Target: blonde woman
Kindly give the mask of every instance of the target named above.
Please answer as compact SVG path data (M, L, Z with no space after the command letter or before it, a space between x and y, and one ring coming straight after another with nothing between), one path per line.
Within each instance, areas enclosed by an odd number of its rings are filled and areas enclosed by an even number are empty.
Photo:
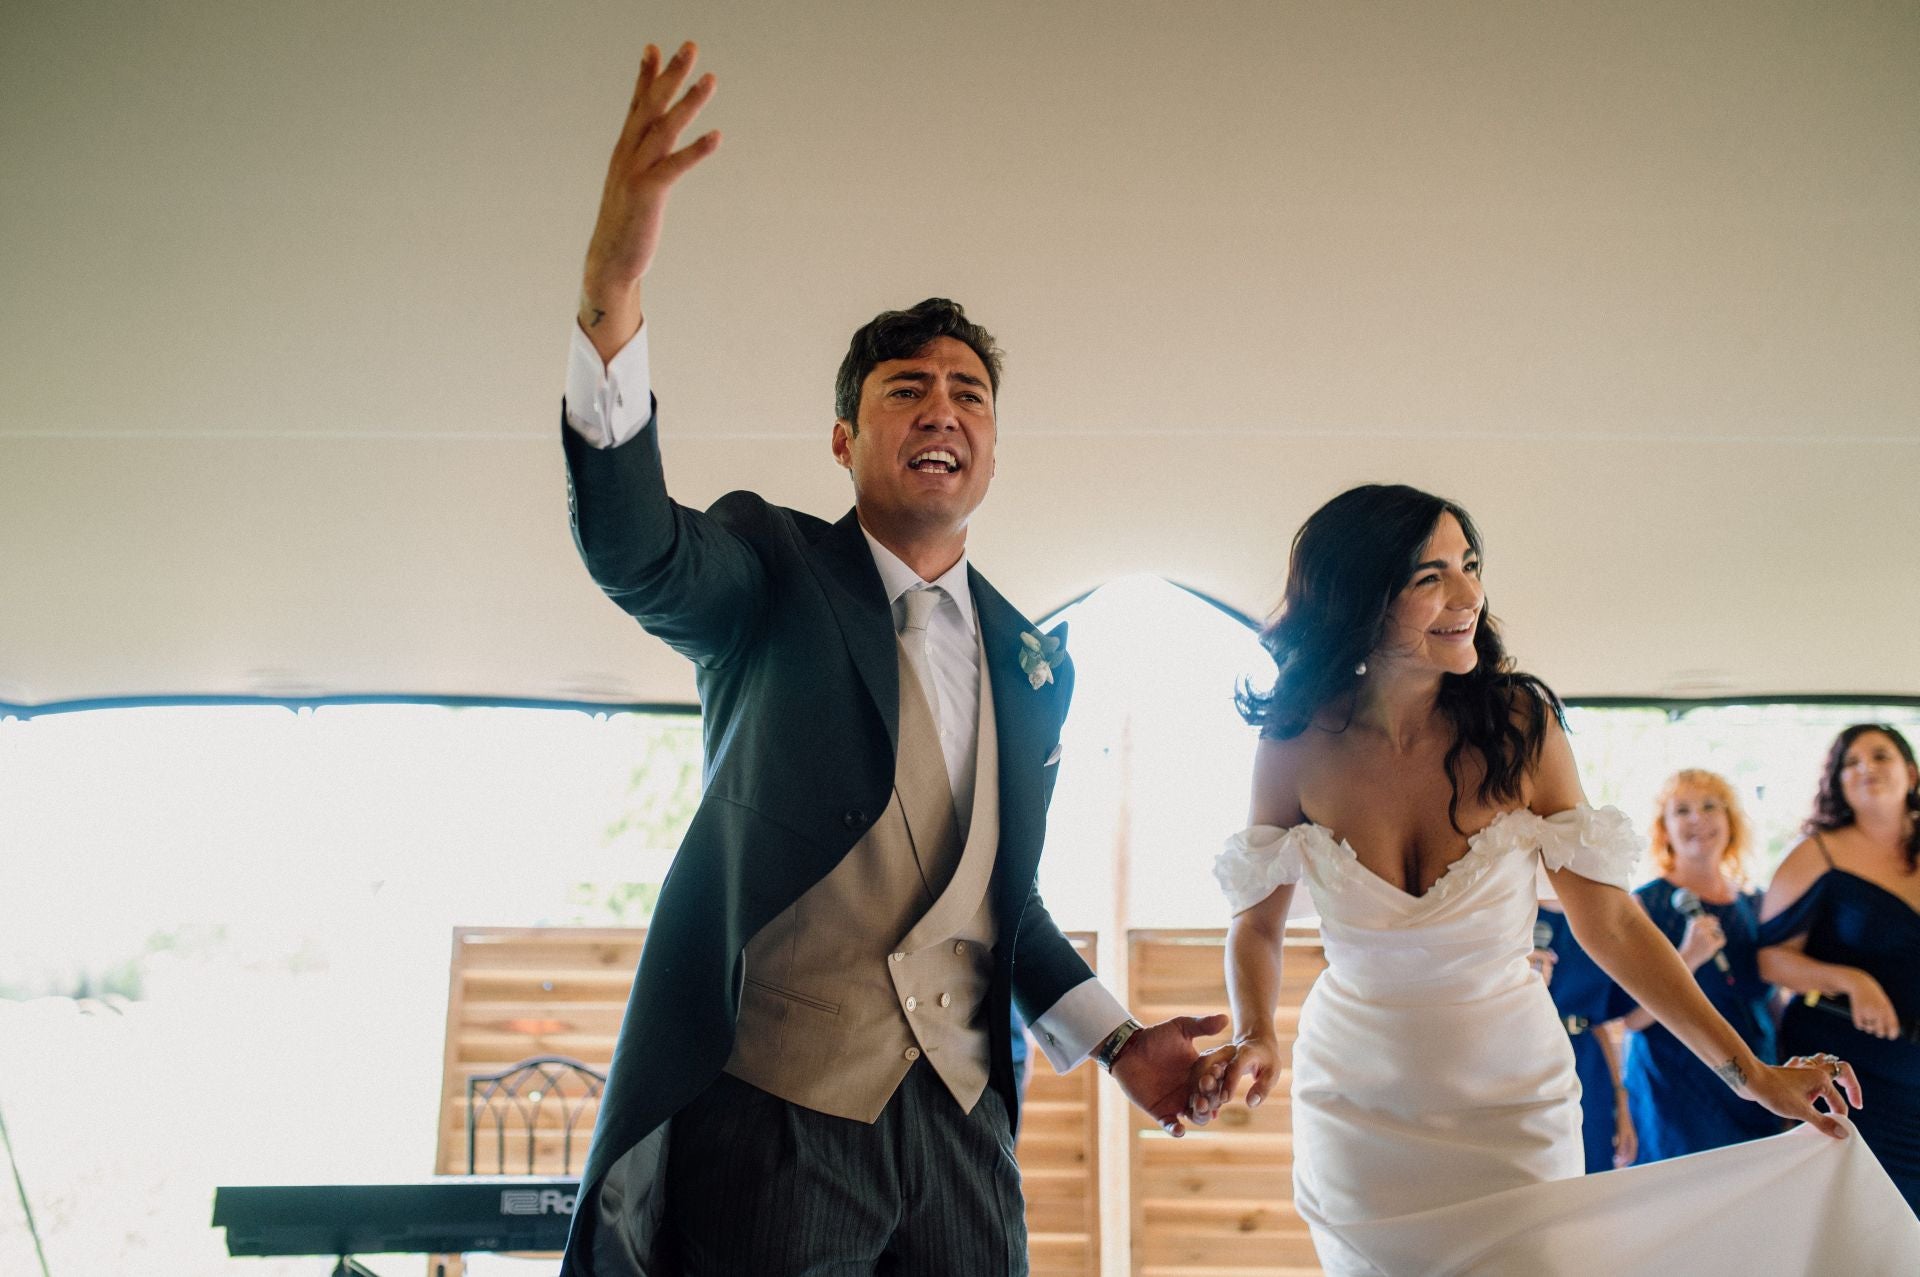
M1658 796L1649 832L1649 857L1660 876L1634 892L1654 923L1672 941L1707 999L1762 1062L1778 1061L1769 999L1773 990L1758 971L1760 892L1751 888L1745 868L1749 829L1732 785L1711 770L1685 769L1668 778ZM1638 1008L1626 1017L1629 1035L1624 1079L1641 1164L1774 1134L1782 1127L1777 1117L1733 1094L1675 1035Z

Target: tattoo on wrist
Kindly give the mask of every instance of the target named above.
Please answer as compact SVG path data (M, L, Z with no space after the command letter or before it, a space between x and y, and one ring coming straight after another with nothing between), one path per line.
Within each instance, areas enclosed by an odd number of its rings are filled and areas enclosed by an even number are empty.
M1737 1061L1730 1058L1712 1069L1714 1073L1733 1090L1738 1091L1747 1086L1747 1077Z
M585 287L580 290L577 318L583 328L590 329L597 327L607 314L605 310L593 304Z

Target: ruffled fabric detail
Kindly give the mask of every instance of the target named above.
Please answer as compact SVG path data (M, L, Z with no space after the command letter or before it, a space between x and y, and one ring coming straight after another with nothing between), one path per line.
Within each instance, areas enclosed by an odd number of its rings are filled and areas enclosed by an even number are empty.
M1467 853L1448 867L1425 894L1416 898L1378 878L1360 864L1354 848L1322 826L1309 822L1285 829L1266 825L1254 826L1230 837L1214 863L1214 875L1235 914L1265 899L1277 887L1312 877L1316 890L1332 890L1353 879L1369 879L1401 897L1429 908L1470 890L1510 854L1538 850L1548 870L1568 869L1597 882L1627 888L1645 847L1625 813L1612 806L1596 808L1583 805L1545 817L1523 808L1503 813L1470 838Z
M1353 879L1368 881L1401 899L1418 903L1422 908L1431 908L1474 887L1506 856L1520 850L1532 851L1536 842L1521 818L1539 821L1538 817L1523 811L1512 811L1502 814L1468 839L1468 851L1447 867L1426 893L1417 897L1385 881L1361 865L1355 848L1318 825L1309 826L1318 836L1312 845L1326 852L1319 864L1322 877L1330 881Z
M1583 805L1546 817L1533 816L1534 831L1545 864L1549 870L1570 869L1584 878L1626 889L1645 847L1627 815L1614 806L1594 807Z
M1452 896L1469 890L1497 866L1498 861L1514 849L1514 843L1491 834L1504 823L1504 816L1469 840L1469 850L1462 857L1451 864L1425 894L1418 898L1424 906L1431 907ZM1358 868L1357 855L1354 864Z
M1259 824L1228 837L1213 866L1214 875L1227 899L1232 913L1239 913L1267 898L1278 886L1298 883L1306 875L1308 846L1314 834L1326 835L1317 826L1305 824L1286 829Z

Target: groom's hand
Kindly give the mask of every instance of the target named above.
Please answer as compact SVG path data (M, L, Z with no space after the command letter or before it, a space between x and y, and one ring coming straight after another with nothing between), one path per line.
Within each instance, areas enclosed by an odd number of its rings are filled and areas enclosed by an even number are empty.
M605 362L625 346L641 326L640 281L658 248L668 196L679 178L718 147L720 134L713 130L676 150L679 137L713 95L716 80L707 73L681 93L697 59L697 47L688 41L662 67L660 50L650 43L644 51L630 109L611 157L599 211L586 257L579 314L580 325Z
M1112 1065L1112 1076L1130 1100L1156 1120L1168 1134L1179 1138L1185 1131L1181 1120L1190 1106L1192 1073L1199 1054L1194 1040L1223 1033L1230 1022L1224 1014L1203 1017L1179 1016L1142 1029L1129 1038Z

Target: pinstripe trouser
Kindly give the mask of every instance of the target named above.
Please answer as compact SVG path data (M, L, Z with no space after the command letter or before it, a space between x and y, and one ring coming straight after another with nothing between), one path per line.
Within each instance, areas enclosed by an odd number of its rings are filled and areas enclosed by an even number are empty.
M724 1073L672 1121L665 1218L687 1277L1025 1277L1027 1236L1014 1143L1005 1103L990 1086L970 1113L963 1112L925 1060L916 1063L873 1125L831 1116L789 1103Z

